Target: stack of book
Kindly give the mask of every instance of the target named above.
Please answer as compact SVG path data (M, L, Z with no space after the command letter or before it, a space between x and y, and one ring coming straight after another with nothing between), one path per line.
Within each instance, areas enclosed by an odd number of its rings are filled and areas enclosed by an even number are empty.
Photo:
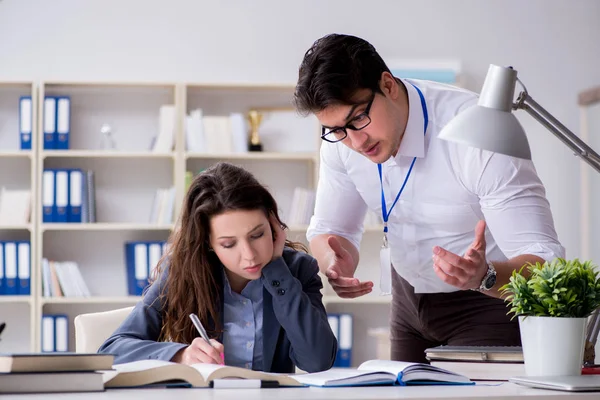
M56 353L50 354L34 353L26 354L0 354L0 394L15 393L41 393L64 392L83 392L104 391L103 374L98 371L107 370L112 370L112 364L115 356L102 354L68 353Z
M464 375L473 380L482 380L505 381L514 376L521 376L525 375L525 369L522 348L519 346L453 346L448 345L425 349L426 357L430 362L432 366L442 368L459 374Z

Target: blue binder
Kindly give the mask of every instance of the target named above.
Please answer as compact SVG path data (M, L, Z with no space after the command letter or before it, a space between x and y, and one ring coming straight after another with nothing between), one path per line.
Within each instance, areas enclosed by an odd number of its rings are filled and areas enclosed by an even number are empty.
M83 171L79 169L71 169L69 172L69 191L68 214L68 222L73 223L82 223L82 208L85 188L84 181Z
M339 316L339 332L338 349L336 357L336 363L338 367L351 367L352 363L353 328L353 316L348 313L341 313Z
M56 198L55 193L55 171L51 169L44 169L42 176L42 223L50 223L54 222L54 212Z
M20 148L23 150L31 150L32 146L31 135L32 137L32 126L33 122L32 115L32 101L31 96L21 96L19 103L19 119L20 141Z
M30 295L31 293L30 285L31 269L31 258L30 241L21 241L16 243L17 247L17 259L18 281L17 289L18 295Z
M128 285L128 294L131 296L141 296L149 284L148 280L149 266L148 262L149 254L149 247L147 242L126 242L125 247L126 270Z
M18 293L17 278L18 280L17 259L17 248L15 242L4 242L4 272L5 282L4 295L17 295Z
M56 125L55 148L58 150L65 150L69 149L70 123L70 115L71 113L70 108L71 106L70 97L64 96L60 96L56 98L57 105L56 108Z
M56 98L51 96L47 96L44 100L43 109L43 136L44 134L43 146L44 150L51 150L56 148L55 138L56 130L57 107L57 103Z
M4 242L0 240L0 295L4 295L5 293L5 288L4 290L5 284L5 278L4 257Z
M69 189L69 171L65 169L57 169L55 172L54 186L55 192L55 207L53 208L55 212L53 216L53 222L60 223L64 223L68 222Z
M69 324L69 320L67 314L55 314L51 316L54 318L54 352L68 352Z
M41 335L41 351L45 353L55 352L56 348L55 322L54 316L50 314L42 314Z

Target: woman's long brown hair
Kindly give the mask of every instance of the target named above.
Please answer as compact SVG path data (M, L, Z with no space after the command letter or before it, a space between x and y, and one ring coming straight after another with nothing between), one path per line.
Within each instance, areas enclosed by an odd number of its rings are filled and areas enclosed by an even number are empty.
M223 289L221 276L223 267L215 253L209 249L210 218L227 211L242 210L261 210L268 216L273 213L284 229L287 228L278 215L276 201L266 188L249 172L244 169L228 163L220 162L197 175L191 184L184 201L178 227L173 233L169 241L169 250L161 261L156 278L168 268L166 283L161 292L160 297L163 304L163 324L159 340L189 344L198 335L189 317L189 313L196 313L212 338L218 337L221 330L221 318L218 306L222 300ZM306 247L300 243L286 241L286 246L302 251L307 251Z

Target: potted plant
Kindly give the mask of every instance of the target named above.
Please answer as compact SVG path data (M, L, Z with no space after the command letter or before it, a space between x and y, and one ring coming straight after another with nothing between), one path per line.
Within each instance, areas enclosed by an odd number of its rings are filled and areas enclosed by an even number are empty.
M595 265L588 261L582 263L578 260L568 260L557 258L550 262L524 265L519 271L514 270L508 283L499 289L511 307L509 312L518 317L522 343L526 374L533 376L581 375L587 317L600 306L600 279Z

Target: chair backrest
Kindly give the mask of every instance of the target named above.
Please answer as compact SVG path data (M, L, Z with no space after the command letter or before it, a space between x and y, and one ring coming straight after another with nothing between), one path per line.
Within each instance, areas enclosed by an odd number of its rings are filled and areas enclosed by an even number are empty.
M129 307L102 312L82 314L75 317L74 322L75 329L76 349L76 353L96 353L98 349L114 332L125 319L130 314L134 307Z

